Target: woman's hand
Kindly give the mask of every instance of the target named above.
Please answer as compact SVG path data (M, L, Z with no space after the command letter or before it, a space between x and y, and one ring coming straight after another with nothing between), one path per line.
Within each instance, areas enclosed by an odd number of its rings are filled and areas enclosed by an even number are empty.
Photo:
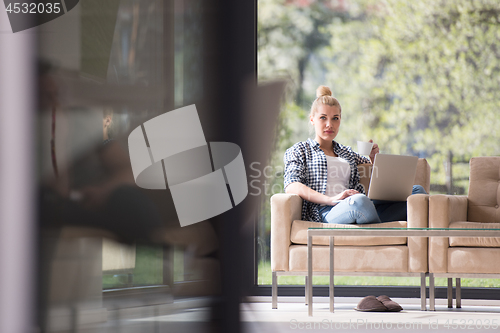
M357 190L352 189L348 189L333 197L332 196L332 201L336 202L334 201L342 200L346 198L359 193Z
M339 201L359 193L359 192L353 189L348 189L333 197L330 197L326 195L313 190L307 186L303 184L298 182L290 183L286 188L286 193L291 193L299 195L303 199L314 203L335 206Z
M372 149L370 153L369 157L373 165L374 161L375 155L379 153L379 148L378 144L374 143L372 147ZM369 140L369 142L373 143L373 140Z

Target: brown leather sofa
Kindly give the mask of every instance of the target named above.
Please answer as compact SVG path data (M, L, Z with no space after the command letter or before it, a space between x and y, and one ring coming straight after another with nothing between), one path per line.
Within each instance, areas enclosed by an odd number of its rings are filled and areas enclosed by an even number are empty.
M425 275L428 270L428 245L427 238L421 237L335 237L335 244L334 267L336 275L401 276L414 276L421 277L422 309L425 309ZM315 222L301 221L301 214L302 200L298 195L281 193L271 197L271 258L272 280L272 307L277 309L277 276L305 276L307 272L307 230L311 227L335 226L334 225ZM384 228L391 227L405 227L422 228L428 226L428 195L418 194L408 198L408 221L398 221L367 225L362 227ZM329 275L329 253L327 237L314 237L313 242L313 269L314 275ZM430 189L430 167L425 159L419 159L414 183L423 186L428 193ZM367 190L371 171L371 165L360 165L359 169L362 183ZM349 226L355 228L357 224Z
M429 202L429 226L433 228L500 228L500 157L475 157L470 160L469 196L439 195L431 196ZM454 237L446 238L430 237L429 244L430 309L434 311L434 277L448 277L448 307L452 307L452 279L456 277L456 304L457 308L461 307L460 278L500 278L500 238L465 237Z

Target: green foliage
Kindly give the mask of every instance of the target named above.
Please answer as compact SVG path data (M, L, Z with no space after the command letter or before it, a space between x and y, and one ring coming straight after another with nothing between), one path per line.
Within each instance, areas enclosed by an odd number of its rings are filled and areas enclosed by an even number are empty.
M468 0L446 1L427 0L415 1L388 0L364 2L365 20L333 24L328 28L332 31L330 57L336 60L328 63L329 72L327 82L332 84L339 99L354 108L354 115L363 118L361 133L378 141L382 151L388 153L417 155L428 158L433 168L433 183L443 178L443 162L451 151L458 162L479 155L498 155L500 151L498 144L500 132L492 130L500 125L498 92L500 80L500 51L497 46L500 36L500 10L496 1L474 1Z
M369 0L349 1L349 6L341 10L327 7L325 1L309 1L310 6L300 7L291 1L261 0L259 4L259 77L288 76L296 89L286 113L307 114L307 106L314 98L314 90L320 84L329 85L343 106L342 125L338 140L352 146L357 139L374 139L385 153L410 154L428 158L433 168L433 182L444 183L444 162L451 150L456 161L467 161L471 156L498 155L500 132L495 130L500 125L498 89L500 82L500 50L497 45L500 39L500 10L496 0L471 0L441 1L431 0L411 1L393 0L381 1ZM307 122L281 131L304 132ZM292 133L286 133L287 138L294 137ZM301 70L304 58L308 61ZM302 109L293 108L294 103Z
M294 85L295 94L293 102L301 106L310 102L305 97L303 87L304 76L311 57L319 50L328 45L331 35L327 27L332 20L344 18L345 14L331 9L331 1L310 1L309 5L303 6L300 1L270 0L260 0L258 4L258 65L259 79L278 76L290 78Z

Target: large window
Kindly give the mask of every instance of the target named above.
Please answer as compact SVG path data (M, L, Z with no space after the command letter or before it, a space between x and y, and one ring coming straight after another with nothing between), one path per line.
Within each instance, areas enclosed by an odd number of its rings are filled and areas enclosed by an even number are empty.
M259 0L258 17L258 72L260 81L275 77L283 77L289 80L287 99L283 106L279 135L271 164L268 190L259 226L258 240L259 264L259 284L270 284L269 239L269 196L283 190L283 153L288 147L311 136L307 117L318 85L328 85L342 105L342 124L337 140L342 143L354 147L357 140L372 139L378 143L382 153L412 155L426 158L431 166L431 193L467 194L470 157L500 155L499 132L492 130L500 125L498 114L500 104L499 93L500 53L497 46L500 35L500 10L496 1L376 0ZM386 279L368 277L339 279L336 284L395 284L418 285L418 280ZM464 281L464 285L481 286L498 285L498 281L473 279ZM303 278L280 277L279 284L303 284Z
M122 0L98 1L90 0L82 2L62 17L40 26L39 30L40 100L37 141L40 185L42 190L55 195L57 204L42 201L41 206L51 212L43 219L44 226L57 228L63 226L92 227L127 233L131 239L117 238L130 244L122 245L105 240L103 244L102 284L104 289L109 289L179 283L179 294L190 294L188 282L207 280L205 272L219 270L212 257L199 264L200 258L214 251L210 246L200 256L199 245L190 235L173 235L179 228L176 213L169 197L161 197L160 191L145 191L141 194L132 177L127 142L130 132L148 120L173 109L196 103L201 106L206 96L203 86L207 66L202 54L208 33L204 29L206 13L200 1ZM133 189L137 195L151 196L147 201L162 207L162 223L170 232L155 246L150 244L150 236L145 237L144 245L131 242L141 225L148 229L147 205L134 199L127 203L121 198L115 207L110 207L113 196L124 188ZM127 216L135 216L135 221L126 222ZM134 225L139 225L136 230L125 230ZM199 110L208 114L206 107ZM208 294L215 292L202 290Z

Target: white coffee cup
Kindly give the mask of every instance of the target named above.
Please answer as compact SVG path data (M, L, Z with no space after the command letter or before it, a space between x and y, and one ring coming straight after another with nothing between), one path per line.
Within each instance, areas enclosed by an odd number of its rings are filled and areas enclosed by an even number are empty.
M357 141L358 151L359 154L364 155L370 155L373 145L373 143L371 142Z

